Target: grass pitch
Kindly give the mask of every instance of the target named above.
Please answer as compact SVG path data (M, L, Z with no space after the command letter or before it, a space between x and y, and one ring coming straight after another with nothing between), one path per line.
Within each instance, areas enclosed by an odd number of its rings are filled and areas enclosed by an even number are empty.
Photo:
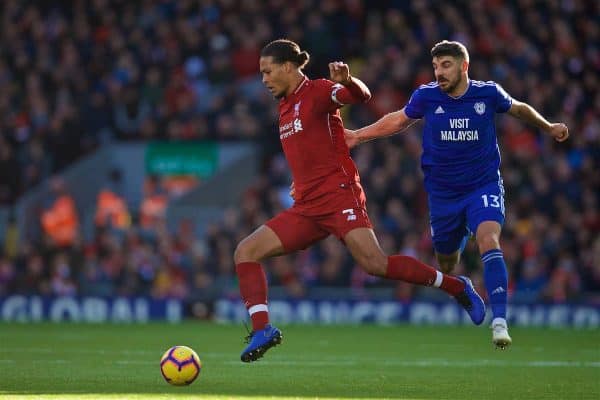
M493 350L490 330L482 327L348 326L283 326L284 343L270 351L261 361L245 365L238 360L245 328L235 325L221 325L189 322L181 324L112 325L40 324L0 324L0 399L7 399L168 399L385 399L600 399L600 332L544 329L511 329L514 346L506 351ZM173 387L164 382L159 371L159 358L165 350L175 344L188 345L196 350L203 362L203 369L197 381L188 387Z

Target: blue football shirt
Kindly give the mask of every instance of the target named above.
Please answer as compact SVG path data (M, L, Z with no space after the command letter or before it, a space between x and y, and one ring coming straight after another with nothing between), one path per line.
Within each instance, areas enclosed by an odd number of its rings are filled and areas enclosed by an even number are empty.
M442 91L436 81L420 86L412 95L405 109L406 116L413 119L424 119L422 167L425 177L425 186L429 193L433 195L454 197L471 191L487 183L499 180L500 153L498 147L495 126L495 114L507 112L512 104L512 99L501 86L491 81L486 82L470 80L467 91L460 97L454 98Z

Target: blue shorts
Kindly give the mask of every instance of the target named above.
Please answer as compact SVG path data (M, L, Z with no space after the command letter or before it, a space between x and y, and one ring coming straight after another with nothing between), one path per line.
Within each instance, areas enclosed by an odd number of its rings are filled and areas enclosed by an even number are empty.
M485 221L495 221L503 225L505 216L504 199L504 187L501 179L496 182L490 183L474 191L450 199L429 195L429 204L432 238L435 251L441 254L449 255L463 248L467 238L472 234L476 233L478 226Z

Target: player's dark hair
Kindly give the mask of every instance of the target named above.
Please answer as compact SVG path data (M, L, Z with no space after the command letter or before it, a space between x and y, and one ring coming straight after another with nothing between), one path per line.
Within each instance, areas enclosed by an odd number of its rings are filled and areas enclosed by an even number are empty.
M460 58L469 61L469 56L468 52L466 48L462 43L455 41L449 41L445 40L435 44L431 51L431 57L451 56L455 58Z
M278 64L282 64L286 62L291 62L297 65L300 69L304 68L310 59L310 55L306 51L302 51L297 43L287 39L278 39L267 44L261 51L261 57L273 57L273 61Z

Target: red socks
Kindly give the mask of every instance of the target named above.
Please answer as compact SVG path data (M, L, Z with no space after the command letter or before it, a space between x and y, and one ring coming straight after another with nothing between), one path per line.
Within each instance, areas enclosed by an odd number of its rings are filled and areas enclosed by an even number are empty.
M385 277L391 279L404 281L425 286L432 286L439 287L452 296L456 296L464 290L464 283L459 279L453 276L443 274L434 268L423 263L412 257L401 255L388 256L388 265Z
M390 279L403 281L415 284L438 287L454 297L464 291L464 283L459 279L453 276L443 274L432 267L420 262L412 257L401 255L388 256L388 264L385 277ZM253 331L262 330L269 322L267 302L267 282L265 273L261 265L255 262L244 262L236 265L236 272L238 277L241 296L252 320Z
M263 269L259 263L251 262L244 262L236 265L236 272L238 277L241 296L250 315L252 322L253 331L264 329L269 322L267 303L267 283L266 276Z

